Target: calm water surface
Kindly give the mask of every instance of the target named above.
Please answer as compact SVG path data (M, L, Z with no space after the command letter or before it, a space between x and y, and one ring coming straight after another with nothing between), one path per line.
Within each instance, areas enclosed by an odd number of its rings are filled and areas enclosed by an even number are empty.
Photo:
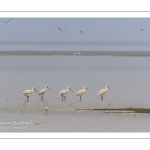
M150 78L150 61L149 57L130 57L96 56L77 56L79 57L71 56L0 56L0 78L1 76L0 93L1 121L7 121L20 120L33 121L27 131L68 131L78 132L87 131L105 131L109 132L114 131L150 131L148 126L145 124L149 123L150 116L149 114L115 113L106 113L95 111L76 111L71 108L88 108L135 107L150 107L150 94L149 92L150 86L149 82ZM30 95L29 102L26 102L26 98L22 93L22 91L35 87L38 91L46 86L47 85L52 89L47 91L42 102L36 92L34 92ZM70 92L66 95L67 99L63 103L61 100L61 96L58 94L60 90L67 88L69 86L74 92ZM97 95L98 91L106 86L107 84L111 90L104 95L104 99L102 102ZM79 101L79 97L75 96L77 91L83 88L84 85L89 89L82 97L82 101ZM45 116L44 108L47 103L50 110ZM64 125L73 125L72 127L68 128ZM12 109L17 110L13 114L11 113ZM133 120L132 125L128 124ZM139 123L136 129L134 126ZM96 125L101 123L101 127ZM124 126L120 127L121 124L125 124ZM110 128L109 124L113 125ZM142 129L138 126L144 127ZM7 111L4 111L6 107ZM67 122L71 120L69 124ZM89 123L93 122L93 124Z

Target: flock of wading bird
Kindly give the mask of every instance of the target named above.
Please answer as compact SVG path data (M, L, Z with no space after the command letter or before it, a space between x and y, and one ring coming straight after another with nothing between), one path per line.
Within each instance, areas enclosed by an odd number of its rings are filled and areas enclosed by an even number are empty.
M52 90L46 85L44 89L41 89L38 93L37 91L33 86L31 90L29 89L28 89L24 91L23 92L24 96L27 96L27 102L29 99L29 94L33 93L33 91L35 91L39 94L37 95L41 95L41 100L43 100L43 95L46 93L47 89ZM67 87L67 89L61 90L58 94L62 96L62 102L65 98L66 101L66 96L63 95L67 94L70 90L73 92L70 87ZM97 96L101 96L101 100L103 100L103 96L108 90L109 89L110 90L108 86L106 85L104 89L102 89L98 92ZM80 100L81 102L81 97L86 91L86 90L90 91L85 87L87 86L84 86L83 89L79 90L76 94L76 96L80 96Z

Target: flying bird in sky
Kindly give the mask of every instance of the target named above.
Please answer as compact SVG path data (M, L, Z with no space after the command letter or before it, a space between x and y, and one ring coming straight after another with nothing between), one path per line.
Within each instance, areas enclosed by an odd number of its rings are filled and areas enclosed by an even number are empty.
M83 34L86 32L81 30L80 29L80 33Z
M1 21L7 24L11 22L10 21L14 20L12 19L11 19L7 21Z
M144 33L145 29L141 29L141 32Z
M66 30L66 28L62 29L58 27L59 30L62 31Z

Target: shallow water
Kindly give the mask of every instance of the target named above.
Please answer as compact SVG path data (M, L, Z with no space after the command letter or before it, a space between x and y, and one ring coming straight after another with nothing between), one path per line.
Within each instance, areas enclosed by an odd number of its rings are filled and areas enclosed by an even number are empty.
M127 57L105 56L26 56L0 56L0 75L1 79L0 90L0 104L1 117L1 121L27 120L32 122L26 131L69 131L78 132L91 131L95 132L100 131L104 132L119 131L149 131L149 127L147 126L149 118L149 114L136 114L136 120L135 118L135 114L119 113L110 113L108 114L97 111L83 111L85 110L77 111L72 108L104 108L146 107L146 108L150 106L149 95L148 88L149 90L150 61L149 57ZM29 102L26 102L26 98L22 93L22 91L35 87L38 91L46 86L47 85L52 89L46 91L43 102L36 92L34 92L30 95ZM67 88L69 86L73 91L66 95L67 99L64 101L61 100L61 96L58 94L60 90ZM104 88L107 84L111 90L105 93L103 102L97 95L100 89ZM82 96L82 100L80 102L79 97L75 96L77 91L83 88L85 85L89 90ZM45 116L44 108L46 103L50 109L46 119ZM143 128L138 127L134 128L136 123L140 123ZM115 119L116 123L114 125L113 123ZM126 122L126 125L120 126ZM37 123L40 121L45 123ZM113 126L109 126L112 122ZM97 124L101 124L100 128ZM132 120L134 120L131 126ZM14 129L10 131L15 131ZM66 126L70 126L70 128Z
M59 91L68 87L69 86L73 91L72 93L71 91L65 96L67 97L66 102L70 104L80 103L79 98L75 96L76 92L81 89L85 86L89 89L82 97L82 104L89 106L100 106L109 102L111 106L115 107L134 106L146 107L150 104L148 91L149 87L150 61L149 57L122 57L100 56L79 56L77 57L71 56L9 56L0 56L0 68L1 72L0 75L1 79L0 90L1 99L0 100L1 104L5 104L7 100L10 102L18 104L18 100L22 104L26 98L22 93L22 91L35 87L38 91L43 88L47 85L52 89L47 91L44 96L44 100L48 102L50 106L58 106L61 102L61 97L62 96L58 95ZM101 101L97 95L98 91L106 86L104 85L108 85L111 90L107 92L104 96L104 101ZM40 98L35 91L30 96L30 102L38 102Z
M150 115L146 113L144 114L138 113L140 114L130 113L106 113L102 111L92 111L74 110L68 109L70 110L60 109L49 109L48 113L43 111L45 110L34 110L28 109L28 110L20 112L19 110L17 111L1 111L0 131L3 132L149 132L150 130L149 122L150 118Z

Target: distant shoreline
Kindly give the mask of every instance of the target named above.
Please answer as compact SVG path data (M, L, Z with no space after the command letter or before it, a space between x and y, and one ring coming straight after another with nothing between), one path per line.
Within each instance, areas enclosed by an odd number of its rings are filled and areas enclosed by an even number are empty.
M76 110L81 110L96 111L101 111L109 113L126 113L124 112L129 113L150 113L150 108L76 108Z
M99 111L105 113L145 113L150 114L150 108L146 108L142 107L144 108L135 107L119 108L96 108L88 107L90 108L86 107L88 108L81 107L77 108L79 107L71 107L65 108L51 107L50 106L49 111ZM7 111L11 112L9 111L14 112L14 111L18 112L21 112L21 109L24 113L29 111L27 109L23 109L12 107L13 108L6 107L4 108L0 107L0 112L5 112L3 111L9 112ZM34 111L38 111L40 109L36 109L35 107Z
M71 56L76 55L74 54L78 52L76 51L0 51L0 56L60 56L62 55L67 56ZM80 51L80 56L119 56L136 57L150 57L150 51Z

